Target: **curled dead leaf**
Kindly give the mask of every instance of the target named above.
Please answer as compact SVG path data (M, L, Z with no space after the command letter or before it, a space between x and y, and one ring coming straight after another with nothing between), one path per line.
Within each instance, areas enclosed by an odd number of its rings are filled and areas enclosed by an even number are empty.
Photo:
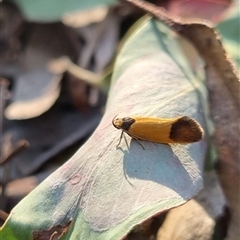
M212 24L208 21L200 19L196 19L186 20L179 17L174 16L168 12L163 8L157 6L153 4L139 0L122 0L138 7L144 11L150 13L155 17L162 21L177 32L189 39L204 59L207 65L216 70L224 81L226 86L229 90L235 103L239 108L240 104L239 98L240 94L240 82L236 67L235 65L228 56L220 41L220 37L214 29Z

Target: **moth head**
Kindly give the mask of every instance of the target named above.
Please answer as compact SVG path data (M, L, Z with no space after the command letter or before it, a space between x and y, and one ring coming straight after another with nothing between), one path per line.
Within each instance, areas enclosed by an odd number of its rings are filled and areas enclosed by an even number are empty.
M113 126L118 129L121 129L122 127L123 122L122 118L116 118L117 114L113 119L112 122Z

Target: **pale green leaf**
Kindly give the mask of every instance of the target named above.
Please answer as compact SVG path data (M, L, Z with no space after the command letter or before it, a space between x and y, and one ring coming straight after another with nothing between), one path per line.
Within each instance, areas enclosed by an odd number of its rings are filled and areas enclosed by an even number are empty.
M81 10L87 10L95 7L116 4L116 0L80 0L50 0L52 1L46 0L14 0L24 14L24 15L27 19L32 21L47 22L58 21L67 13L73 12Z
M59 224L63 225L73 218L73 222L68 232L60 239L81 239L96 240L119 239L123 237L136 225L157 214L184 203L196 195L202 186L202 173L207 146L206 138L197 143L185 145L172 145L158 144L142 141L145 150L135 141L126 134L119 147L116 148L121 132L112 126L111 121L116 114L120 117L139 115L139 116L174 117L185 115L195 118L206 129L206 91L202 81L196 78L179 47L176 35L164 25L156 20L148 19L141 23L132 35L126 41L116 61L112 79L112 84L104 117L96 130L83 147L66 163L42 183L14 208L2 232L4 238L11 240L20 239L30 240L33 230L47 229Z

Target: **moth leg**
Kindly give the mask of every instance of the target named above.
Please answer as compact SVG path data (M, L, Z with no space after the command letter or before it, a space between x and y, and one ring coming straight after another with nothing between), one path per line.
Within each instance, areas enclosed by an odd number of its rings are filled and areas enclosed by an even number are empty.
M131 134L130 135L127 131L127 134L139 143L143 149L144 151L145 149L141 143L138 138Z
M123 136L124 131L122 131L121 134L119 141L120 142L116 145L116 149L120 144Z
M133 139L135 139L142 147L144 151L145 149L141 143L138 139L133 137Z

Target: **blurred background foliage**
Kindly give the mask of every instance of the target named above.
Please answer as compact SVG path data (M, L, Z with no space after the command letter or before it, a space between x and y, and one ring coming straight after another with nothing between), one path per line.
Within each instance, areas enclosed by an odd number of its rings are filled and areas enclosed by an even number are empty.
M110 82L113 63L127 31L143 14L140 10L125 3L112 0L90 0L86 1L74 0L69 1L59 0L50 1L42 0L1 0L0 5L1 9L0 13L1 33L0 39L1 51L0 55L1 67L1 109L0 113L1 151L0 180L1 204L1 210L7 213L25 196L42 181L74 154L92 133L98 124L103 114ZM156 0L151 2L164 7L174 14L188 18L196 17L211 21L215 24L221 35L223 43L231 57L239 67L240 62L239 45L239 3L235 1L190 1ZM2 214L2 224L7 216ZM158 225L163 221L158 219Z

